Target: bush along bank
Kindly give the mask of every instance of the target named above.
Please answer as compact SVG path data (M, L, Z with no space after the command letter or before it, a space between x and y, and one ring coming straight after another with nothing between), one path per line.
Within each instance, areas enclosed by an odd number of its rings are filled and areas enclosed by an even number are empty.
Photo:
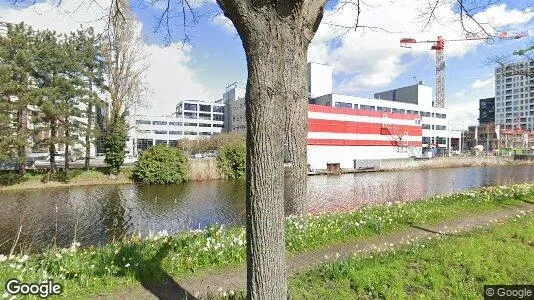
M221 149L219 154L217 157L217 167L220 173L224 176L229 179L245 179L246 161L246 146L244 142L237 142L232 144L225 146Z
M142 152L138 162L136 163L132 174L134 180L142 183L155 184L164 184L181 183L188 180L188 171L189 167L188 163L188 159L184 152L178 148L165 145L156 145Z
M27 282L40 282L49 278L63 285L66 296L86 295L123 286L128 283L158 281L166 274L177 277L190 276L207 270L244 263L246 258L245 253L245 230L241 227L227 227L222 226L170 235L162 233L142 239L138 237L97 248L78 249L76 242L70 249L51 249L41 254L27 255L0 256L0 286L5 286L6 281L11 278L22 278ZM405 228L413 224L430 224L511 205L519 205L522 201L534 198L534 184L522 184L505 187L489 187L461 193L434 197L424 201L409 203L391 203L383 206L365 207L353 212L334 214L310 215L286 218L286 249L293 253L338 243L346 242Z

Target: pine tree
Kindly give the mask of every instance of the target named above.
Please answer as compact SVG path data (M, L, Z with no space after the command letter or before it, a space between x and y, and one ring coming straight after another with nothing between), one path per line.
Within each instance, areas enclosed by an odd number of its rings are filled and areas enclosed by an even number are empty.
M105 90L104 79L104 64L99 37L95 36L93 28L84 30L78 30L73 36L76 43L76 49L82 66L80 74L84 83L82 87L86 93L82 100L85 105L85 109L84 116L87 120L84 130L85 140L85 169L89 170L90 162L90 154L91 144L100 132L95 125L95 109L103 106L104 102L100 97L104 94Z
M35 103L35 94L31 76L34 59L34 41L32 29L22 24L14 25L8 24L7 36L0 36L0 153L0 157L15 162L21 175L25 175L25 170L27 158L26 153L30 145L30 139L32 132L29 128L29 106Z

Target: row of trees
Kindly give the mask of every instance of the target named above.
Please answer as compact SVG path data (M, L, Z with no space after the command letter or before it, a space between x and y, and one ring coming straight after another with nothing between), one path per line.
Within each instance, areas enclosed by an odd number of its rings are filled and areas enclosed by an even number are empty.
M105 149L106 161L112 173L117 173L124 160L127 131L126 115L131 106L139 102L143 92L142 76L146 68L142 65L143 55L133 21L130 17L129 7L116 7L122 10L123 16L110 23L104 33L96 34L92 28L78 30L69 34L59 34L50 30L36 31L22 23L17 25L8 25L7 35L0 37L0 160L17 163L20 175L24 175L28 148L47 148L50 156L50 169L53 173L56 169L55 156L57 152L56 145L60 144L64 145L65 161L64 169L69 170L69 156L74 144L85 145L85 167L89 169L91 144L100 136ZM95 125L95 113L101 110L108 112L103 117L100 128Z
M60 35L51 31L35 31L23 24L8 25L7 35L0 37L0 157L17 163L20 173L24 175L27 158L26 153L30 147L47 147L50 154L51 171L54 171L55 165L54 156L57 144L65 144L65 168L68 169L70 148L76 143L80 142L75 135L85 136L86 142L95 137L96 133L92 124L94 116L94 107L104 104L100 96L104 91L104 66L99 38L95 35L92 29L79 30L68 35ZM87 123L80 122L78 118L87 118ZM86 143L86 150L88 153L90 143ZM36 138L39 133L43 134L40 139Z

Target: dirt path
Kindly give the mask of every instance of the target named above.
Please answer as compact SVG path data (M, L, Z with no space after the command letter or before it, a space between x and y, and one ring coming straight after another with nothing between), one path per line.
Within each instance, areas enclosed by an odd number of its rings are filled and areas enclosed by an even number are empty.
M420 240L427 239L439 234L453 235L468 231L478 227L486 227L501 223L521 213L534 213L534 203L525 203L525 204L465 218L444 222L437 225L423 227L412 227L408 229L366 239L359 242L335 245L325 248L292 255L288 257L288 271L290 275L318 267L327 262L348 257L355 252L364 252L364 253L381 251ZM200 277L176 281L169 277L160 284L147 286L139 284L110 295L99 295L94 299L195 299L210 294L215 294L221 291L236 291L245 289L246 283L246 268L242 268L218 270Z

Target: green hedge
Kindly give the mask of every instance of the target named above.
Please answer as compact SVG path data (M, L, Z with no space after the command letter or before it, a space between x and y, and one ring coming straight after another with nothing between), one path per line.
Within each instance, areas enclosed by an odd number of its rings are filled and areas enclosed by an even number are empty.
M232 144L225 146L221 149L217 158L217 166L220 173L230 179L245 179L246 157L246 146L244 142L237 142Z
M171 147L167 145L158 145L143 151L133 170L133 177L135 181L151 184L168 184L184 182L188 180L188 159L182 150L175 147Z

